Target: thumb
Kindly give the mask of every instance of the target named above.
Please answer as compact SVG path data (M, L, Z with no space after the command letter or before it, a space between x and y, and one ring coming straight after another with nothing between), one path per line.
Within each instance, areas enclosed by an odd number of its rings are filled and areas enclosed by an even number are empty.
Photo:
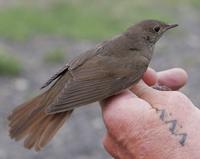
M158 95L159 91L154 89L153 88L148 86L143 80L140 80L137 84L133 85L130 90L136 95L139 97L144 99L153 97L154 96L155 98L155 95Z

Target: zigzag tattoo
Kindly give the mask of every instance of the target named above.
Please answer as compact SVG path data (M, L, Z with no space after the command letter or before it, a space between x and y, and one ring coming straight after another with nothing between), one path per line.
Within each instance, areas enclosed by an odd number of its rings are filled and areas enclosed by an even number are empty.
M178 127L177 120L167 120L166 117L170 116L172 116L165 111L167 110L161 109L156 109L156 112L159 113L159 116L162 121L166 124L169 125L169 130L174 136L178 136L180 139L179 138L179 143L183 146L185 145L187 138L188 134L187 136L187 133L177 133L176 131L177 125ZM181 129L181 126L180 127Z

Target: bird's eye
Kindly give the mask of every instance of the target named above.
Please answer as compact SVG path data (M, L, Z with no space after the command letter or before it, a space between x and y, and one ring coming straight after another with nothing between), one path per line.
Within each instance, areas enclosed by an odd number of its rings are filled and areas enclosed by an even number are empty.
M160 30L160 26L156 26L152 29L156 32L159 32Z

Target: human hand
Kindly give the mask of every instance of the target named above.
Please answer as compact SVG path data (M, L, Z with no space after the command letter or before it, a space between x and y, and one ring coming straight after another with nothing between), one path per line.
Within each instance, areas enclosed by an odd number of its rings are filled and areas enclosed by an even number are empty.
M148 70L142 79L146 82L145 83L141 81L129 91L127 90L104 101L103 112L103 118L107 129L107 133L104 139L104 145L106 149L114 158L121 159L176 159L199 159L200 153L200 132L200 112L184 94L176 91L160 91L153 89L145 84L152 85L156 83L156 82L162 85L165 85L173 90L177 90L185 84L187 79L187 75L182 69L173 69L165 71L156 74L153 70Z

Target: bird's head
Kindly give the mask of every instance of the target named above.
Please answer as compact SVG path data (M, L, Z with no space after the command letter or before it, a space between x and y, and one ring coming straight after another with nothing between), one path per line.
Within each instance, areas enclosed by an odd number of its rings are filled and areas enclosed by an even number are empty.
M178 26L178 24L167 24L163 22L156 20L145 20L137 24L132 26L129 28L128 29L127 33L130 34L129 36L134 38L135 36L140 37L145 40L145 42L153 45L158 41L163 34L165 32L170 29Z

